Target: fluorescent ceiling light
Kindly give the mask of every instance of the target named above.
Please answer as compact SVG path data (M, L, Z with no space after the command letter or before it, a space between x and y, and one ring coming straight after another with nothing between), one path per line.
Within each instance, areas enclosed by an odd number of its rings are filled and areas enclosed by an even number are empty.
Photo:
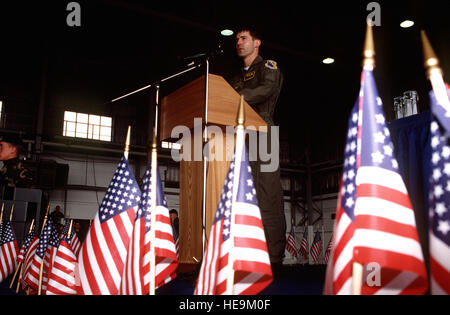
M404 21L399 25L403 28L408 28L412 27L415 23L412 21L410 20L406 20Z
M332 58L325 58L322 62L325 64L332 64L336 61Z
M225 29L220 32L222 34L220 35L226 36L230 36L234 34L235 33L231 30L229 29Z

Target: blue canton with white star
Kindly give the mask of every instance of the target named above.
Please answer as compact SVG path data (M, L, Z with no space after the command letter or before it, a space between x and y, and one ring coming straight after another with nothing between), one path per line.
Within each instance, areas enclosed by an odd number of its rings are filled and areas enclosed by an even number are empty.
M431 91L430 96L432 111L434 115L431 125L431 166L430 189L429 193L430 209L429 215L430 219L430 229L434 235L448 246L450 246L450 155L450 144L448 136L450 130L450 125L445 123L450 115L447 115L445 110L442 106L438 105L433 93Z
M147 169L143 179L143 189L141 201L136 216L136 220L138 220L145 216L144 220L145 224L145 231L149 233L151 226L151 206L152 202L151 197L151 187L152 183L151 178L151 162ZM167 203L164 195L163 190L162 184L159 172L159 166L156 167L157 172L156 176L157 180L156 195L156 202L157 206L162 206L167 207Z
M7 221L7 222L3 224L3 227L1 241L1 245L11 242L15 241L16 240L15 237L11 223L12 222Z
M357 101L352 110L348 123L348 131L345 151L345 155L343 171L343 184L341 190L341 206L351 220L354 220L354 207L356 200L356 181L357 159L357 147L358 125L358 103Z
M235 168L235 155L233 155L229 170L225 181L214 221L214 224L220 220L224 220L223 232L222 237L224 242L229 239L231 223L232 204L233 194L233 184ZM242 156L238 191L236 199L237 202L249 203L257 206L258 204L250 167L248 162L248 158L246 149L244 145Z
M383 111L383 104L381 98L379 97L372 70L364 70L364 79L362 84L363 94L362 135L361 166L373 166L383 168L394 172L398 172L398 164L394 154L394 148L390 136L390 132L386 125L385 118Z
M44 228L39 238L39 242L38 246L36 250L36 254L42 259L43 259L48 246L50 242L51 239L53 245L55 231L59 239L58 233L55 227L54 226L51 218L48 218L48 219Z
M130 168L128 161L124 156L118 166L101 204L99 211L100 224L131 208L139 205L141 194L140 189Z

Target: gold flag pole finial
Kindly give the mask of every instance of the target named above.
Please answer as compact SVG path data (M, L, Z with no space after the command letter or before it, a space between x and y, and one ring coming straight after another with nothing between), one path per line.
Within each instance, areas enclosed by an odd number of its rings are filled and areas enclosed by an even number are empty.
M450 100L448 94L446 85L443 76L443 72L439 65L439 60L424 30L421 30L421 36L423 49L424 61L425 68L427 69L427 76L431 83L438 104L444 108L448 112L450 112Z
M240 105L239 106L238 113L236 121L238 127L244 127L245 119L245 110L244 101L244 97L245 96L241 95Z
M127 133L125 146L124 153L125 158L128 160L129 153L130 149L130 140L131 126L128 126L128 128Z
M430 77L432 72L437 71L442 74L442 71L439 65L439 60L424 30L421 30L421 36L423 51L425 68L427 69L427 73L428 77Z
M363 66L364 68L368 68L372 70L375 68L375 47L373 33L373 28L368 22L367 25L365 40L363 51Z

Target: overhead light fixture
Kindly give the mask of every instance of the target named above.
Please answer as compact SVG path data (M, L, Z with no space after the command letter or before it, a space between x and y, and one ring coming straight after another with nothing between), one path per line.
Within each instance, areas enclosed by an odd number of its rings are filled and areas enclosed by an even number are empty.
M400 27L405 28L409 28L413 26L415 24L414 21L408 20L403 21L400 25Z
M234 32L232 30L228 29L223 29L220 33L222 34L220 35L226 36L230 36L234 34Z
M332 58L325 58L322 62L325 64L332 64L336 61Z

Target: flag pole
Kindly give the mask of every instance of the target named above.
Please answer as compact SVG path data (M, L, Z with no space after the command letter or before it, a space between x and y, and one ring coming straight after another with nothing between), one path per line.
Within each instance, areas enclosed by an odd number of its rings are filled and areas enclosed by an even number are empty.
M2 202L2 204L0 216L0 224L2 224L3 220L4 205L4 202Z
M43 272L44 262L45 256L42 260L40 268L39 279L38 291L38 295L41 295L42 285ZM50 207L50 203L48 203L47 207L46 212L41 230L41 234L43 233L45 226L47 222Z
M20 282L22 278L23 265L22 262L20 262L17 268L16 272L20 269L18 281L16 289L16 293L18 293L19 289ZM28 234L30 234L31 233L34 227L34 220L33 218ZM14 282L14 280L16 275L14 275L13 279L10 285L10 287L11 289ZM26 252L24 252L24 256L23 259L25 259L25 256Z
M151 154L151 175L150 179L151 191L151 203L150 207L151 211L150 234L150 280L149 284L150 286L149 291L149 295L155 295L156 279L156 270L155 243L156 213L157 199L156 201L157 196L156 192L157 186L157 150L156 131L156 127L153 132L153 138Z
M245 121L245 116L244 97L245 96L241 95L240 105L238 110L237 121L236 119L237 127L236 143L235 156L235 161L233 181L233 193L232 198L231 217L230 232L229 241L231 242L228 260L229 271L228 273L226 295L233 295L234 279L235 274L234 271L234 235L235 213L234 209L238 190L240 174L240 169L242 157L242 151L244 144L245 146L244 139L245 135L244 133L245 129L244 125Z
M130 148L130 140L131 126L128 126L128 128L127 133L125 146L124 151L124 157L128 160Z
M373 33L372 26L367 22L367 27L365 40L363 52L363 69L372 71L375 67L375 49ZM358 262L353 262L352 281L353 295L361 295L361 291L363 282L363 266Z
M448 113L450 111L450 101L447 93L447 89L445 83L443 79L443 72L439 64L439 60L433 49L429 40L424 30L421 30L421 37L423 49L423 53L425 62L425 67L427 70L427 76L430 81L432 85L435 96L438 104L444 107Z
M12 222L12 219L14 211L14 203L13 203L11 208L10 217L9 221Z
M71 220L68 231L66 236L69 240L72 232L73 223L73 219L71 219Z

